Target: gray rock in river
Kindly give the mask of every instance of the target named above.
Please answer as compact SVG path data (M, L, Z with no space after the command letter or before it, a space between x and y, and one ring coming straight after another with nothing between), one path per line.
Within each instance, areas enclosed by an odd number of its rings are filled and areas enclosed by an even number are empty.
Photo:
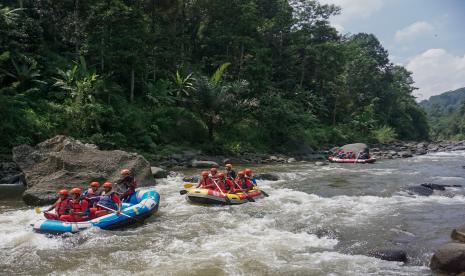
M151 172L154 178L166 178L169 174L169 172L161 168L157 167L151 167Z
M130 153L118 150L110 151L105 151L99 150L93 145L84 144L77 140L64 136L60 135L45 141L33 147L26 145L17 146L13 150L13 159L25 174L27 188L23 195L23 200L30 205L42 205L52 203L56 198L56 193L59 189L77 187L86 188L91 181L107 181L116 182L121 178L120 173L121 169L126 168L134 172L141 186L154 185L154 179L151 173L149 162L142 156L134 153ZM114 189L118 190L118 186Z
M398 153L399 156L403 158L408 158L413 156L413 155L411 151L402 151Z
M259 174L254 174L254 177L258 180L278 181L280 179L278 175L277 174L269 173L257 173Z
M465 244L461 243L448 243L441 246L437 249L432 257L430 264L431 269L434 270L449 273L457 273L465 272Z
M314 163L316 164L314 165L319 166L323 166L330 165L326 162L323 162L319 161Z
M406 263L408 261L407 257L407 253L405 251L396 249L380 249L369 252L369 256L371 256L382 260L391 261L402 262Z
M451 234L451 238L455 241L463 243L465 243L465 225L462 225L454 229L453 230Z
M194 160L191 162L191 166L195 168L206 168L219 167L218 163L217 163L213 161L204 161Z
M408 187L407 190L408 193L413 195L414 194L424 196L429 196L433 194L433 189L426 187L419 185L421 186L418 186Z

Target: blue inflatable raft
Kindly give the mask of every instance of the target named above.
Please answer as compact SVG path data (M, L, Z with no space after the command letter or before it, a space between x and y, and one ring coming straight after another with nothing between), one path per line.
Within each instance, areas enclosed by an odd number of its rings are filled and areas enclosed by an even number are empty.
M159 194L155 190L151 189L149 190L138 191L132 195L128 202L123 203L122 208L122 213L126 214L124 215L113 213L87 221L79 222L66 222L62 221L45 219L37 221L33 226L33 230L40 233L60 234L65 233L75 233L92 227L96 227L107 230L120 228L126 226L142 221L153 214L158 210L160 198Z

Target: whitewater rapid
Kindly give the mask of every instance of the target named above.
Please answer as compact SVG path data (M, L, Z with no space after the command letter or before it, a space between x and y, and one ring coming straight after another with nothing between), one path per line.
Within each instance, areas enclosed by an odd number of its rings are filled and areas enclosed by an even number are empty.
M461 162L465 152L435 154L403 160L391 160L372 165L333 165L318 167L308 163L292 165L260 167L258 171L276 171L281 178L280 182L260 181L259 185L271 196L252 203L235 206L203 206L190 204L179 193L183 183L181 175L160 181L156 188L161 194L160 212L142 226L118 231L90 230L79 234L54 237L33 233L30 225L39 218L30 208L0 201L0 274L14 274L33 275L56 274L80 275L85 274L186 275L419 275L431 274L427 264L435 246L447 240L451 229L465 220L463 209L465 202L463 188L454 188L444 193L436 193L428 197L412 195L406 192L407 187L425 182L444 184L463 184ZM407 251L410 260L407 264L384 261L367 256L370 251L381 248L400 248Z

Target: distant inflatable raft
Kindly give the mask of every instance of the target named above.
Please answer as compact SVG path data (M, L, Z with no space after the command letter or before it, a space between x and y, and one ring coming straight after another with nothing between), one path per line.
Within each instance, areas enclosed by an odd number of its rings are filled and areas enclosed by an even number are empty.
M191 202L200 204L231 205L243 204L249 201L248 198L254 198L252 199L262 198L263 196L262 192L257 188L246 193L246 194L242 193L232 194L228 193L224 194L228 197L229 201L226 200L221 192L208 189L194 188L190 188L192 189L187 189L186 198Z
M363 159L344 159L333 157L328 157L328 159L330 162L337 163L362 163L360 164L368 163L372 163L376 162L376 160L375 158Z
M33 226L33 231L41 233L59 234L66 233L75 233L93 227L110 230L111 229L116 229L142 221L153 214L158 210L160 198L159 193L152 189L150 190L138 191L130 197L130 201L122 205L122 213L134 218L130 218L126 216L113 213L92 220L80 222L66 222L62 221L45 219L37 221Z

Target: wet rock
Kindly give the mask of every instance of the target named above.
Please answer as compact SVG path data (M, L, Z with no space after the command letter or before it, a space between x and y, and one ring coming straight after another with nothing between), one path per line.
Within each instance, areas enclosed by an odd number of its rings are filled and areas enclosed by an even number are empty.
M276 156L272 155L271 157L270 155L268 159L273 162L276 162L280 159Z
M402 262L406 263L408 259L407 260L407 255L405 251L396 249L378 249L380 250L375 250L370 252L369 255L370 256L383 260L388 261Z
M453 151L465 150L465 146L461 145L460 146L456 146L451 148L450 150Z
M411 151L402 151L398 153L399 156L403 158L408 158L413 156Z
M161 168L157 167L151 167L151 172L154 178L166 178L169 174L169 172Z
M295 163L296 161L296 159L294 158L289 158L288 160L287 158L287 163Z
M415 154L419 155L423 155L427 154L427 150L423 148L420 148L416 150Z
M258 180L278 181L280 179L278 175L277 174L269 173L260 173L258 174L254 174L254 177Z
M181 179L185 182L196 183L198 183L199 179L200 179L199 176L186 176Z
M316 164L314 165L319 166L325 166L329 164L327 162L323 162L319 161L314 163Z
M455 241L463 243L465 243L465 224L454 229L453 230L451 234L451 238Z
M421 186L415 186L407 188L408 193L413 195L414 194L424 196L429 196L433 194L433 189L426 187L419 185Z
M17 173L19 174L11 175L7 176L0 179L0 183L7 184L25 183L25 178L24 173Z
M9 184L13 184L21 182L21 181L24 182L24 176L19 168L16 163L12 162L1 162L0 165L0 183Z
M23 195L23 200L30 205L39 205L51 203L56 199L56 191L63 188L79 187L84 188L92 181L107 181L116 182L121 179L120 170L126 168L134 172L141 186L154 185L154 180L150 168L149 162L143 157L134 153L130 153L118 150L110 151L104 151L96 149L93 145L86 145L77 140L64 136L60 135L45 141L33 147L26 145L17 146L13 150L13 159L19 166L24 173L26 182L27 188ZM121 187L116 186L114 190L120 190Z
M458 273L465 272L465 244L461 243L448 243L441 246L437 249L432 257L430 264L431 269L438 271L450 273Z
M195 168L206 168L219 167L218 163L213 161L204 161L194 160L191 162L191 166Z

